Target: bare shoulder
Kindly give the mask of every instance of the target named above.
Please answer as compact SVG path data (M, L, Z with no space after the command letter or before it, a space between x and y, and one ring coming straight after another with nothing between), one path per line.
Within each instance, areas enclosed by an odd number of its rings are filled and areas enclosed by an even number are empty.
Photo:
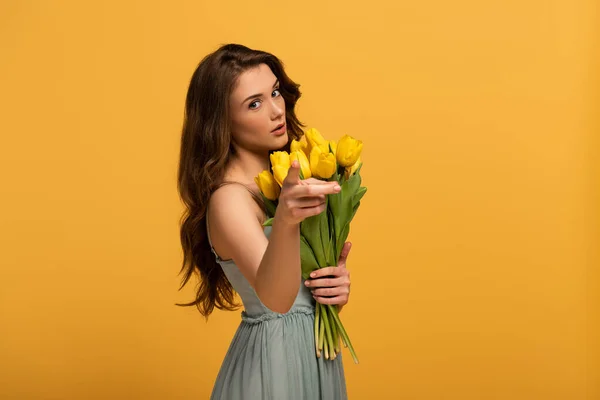
M248 189L238 184L227 184L214 191L209 201L208 212L208 221L211 239L214 248L221 259L227 260L232 259L249 282L253 285L256 273L268 244L262 225L263 213L260 207L254 200Z
M231 219L232 215L239 217L242 214L253 214L258 224L263 218L261 208L257 205L248 189L239 184L227 184L220 187L213 192L209 200L209 219L217 219L217 221L225 219Z

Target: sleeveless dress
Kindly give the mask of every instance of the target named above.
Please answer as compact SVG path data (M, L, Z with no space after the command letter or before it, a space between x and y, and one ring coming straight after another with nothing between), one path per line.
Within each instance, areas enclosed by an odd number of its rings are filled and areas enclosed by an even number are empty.
M222 260L212 246L207 222L208 241L218 263L241 298L244 308L241 314L241 321L233 338L217 376L211 396L211 400L320 400L334 400L347 399L346 385L341 353L334 361L316 357L314 333L315 301L303 280L292 308L285 314L274 312L263 304L252 287L232 260ZM272 228L268 225L264 230L265 236L269 237Z

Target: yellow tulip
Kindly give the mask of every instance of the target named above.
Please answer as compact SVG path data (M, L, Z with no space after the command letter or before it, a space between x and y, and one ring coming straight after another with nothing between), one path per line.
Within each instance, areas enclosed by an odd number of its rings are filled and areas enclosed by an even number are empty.
M309 153L308 148L308 143L305 135L299 140L292 140L290 147L290 153L291 153L295 151L300 151L304 152L304 154L308 156Z
M290 157L290 165L294 160L298 160L301 170L304 179L308 179L312 176L312 172L311 172L309 160L304 152L300 150L296 150L291 152Z
M358 168L362 163L361 158L359 157L355 164L354 164L350 167L346 167L345 170L345 178L346 180L350 178L356 171Z
M334 154L329 152L328 145L326 144L321 144L313 147L310 154L310 166L313 176L324 179L329 179L334 173L337 167L336 163L336 159Z
M290 158L288 153L284 151L278 151L271 153L270 158L273 174L275 179L280 186L282 186L283 181L286 177L291 164Z
M318 130L314 128L311 128L306 131L304 136L308 139L307 140L308 145L306 151L307 155L310 155L311 151L314 146L327 144L327 140L325 140Z
M314 128L310 128L305 132L305 136L306 136L308 142L312 145L326 144L327 141L325 140L318 130Z
M279 196L280 192L280 188L274 177L272 173L267 170L263 170L259 175L254 178L254 180L261 191L267 199L272 200L276 200Z
M337 149L337 144L334 140L330 140L329 143L331 147L333 153L335 156Z
M345 134L340 140L337 146L336 157L338 164L344 167L349 167L355 164L360 156L363 147L362 141L353 138Z

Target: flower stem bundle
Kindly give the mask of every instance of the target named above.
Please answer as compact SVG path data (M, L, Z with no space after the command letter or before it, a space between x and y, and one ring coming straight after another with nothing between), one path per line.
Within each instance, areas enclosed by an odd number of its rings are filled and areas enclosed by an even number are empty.
M305 219L300 224L300 248L302 275L304 279L309 279L310 273L320 268L337 266L341 252L350 230L350 223L354 217L367 188L361 185L360 171L362 167L361 155L362 142L347 135L343 136L338 143L331 140L325 140L316 129L310 128L299 141L293 140L290 146L290 152L276 151L270 155L271 170L262 171L255 179L265 202L268 218L264 225L270 225L274 217L281 186L293 161L298 159L301 179L313 178L328 181L337 181L341 187L340 192L326 196L326 211ZM348 348L355 362L359 362L347 333L339 317L337 306L317 303L315 310L315 321L314 330L316 356L331 360L335 359L341 351L341 342Z

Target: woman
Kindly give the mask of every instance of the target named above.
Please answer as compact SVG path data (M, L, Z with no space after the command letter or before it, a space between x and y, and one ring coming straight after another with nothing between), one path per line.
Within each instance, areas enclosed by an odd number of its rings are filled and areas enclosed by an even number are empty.
M300 180L297 160L293 163L282 185L279 202L272 226L264 227L265 211L254 177L269 167L269 156L272 151L289 150L291 141L304 135L295 112L295 105L300 96L299 86L286 75L282 63L274 55L229 43L203 59L192 76L187 95L178 176L178 189L187 208L181 227L181 238L184 254L182 288L195 272L202 279L195 301L184 305L196 305L205 318L216 308L235 310L234 291L240 295L244 308L241 322L218 373L211 399L343 399L347 396L341 355L333 361L315 357L314 318L315 302L342 306L347 303L350 284L345 262L350 246L346 243L337 266L321 269L313 279L305 281L301 278L299 224L303 219L325 211L325 195L340 192L339 184L312 179Z

